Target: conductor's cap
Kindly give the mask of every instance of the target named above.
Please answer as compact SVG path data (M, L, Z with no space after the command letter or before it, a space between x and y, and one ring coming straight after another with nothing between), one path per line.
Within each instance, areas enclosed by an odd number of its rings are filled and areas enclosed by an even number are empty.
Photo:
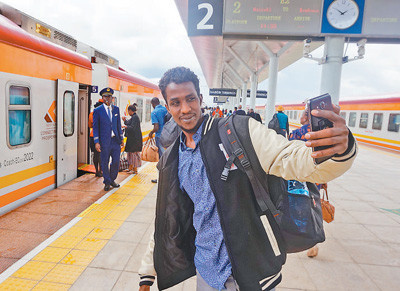
M105 88L100 91L100 94L101 96L106 95L112 95L114 94L114 90L112 88L108 87Z

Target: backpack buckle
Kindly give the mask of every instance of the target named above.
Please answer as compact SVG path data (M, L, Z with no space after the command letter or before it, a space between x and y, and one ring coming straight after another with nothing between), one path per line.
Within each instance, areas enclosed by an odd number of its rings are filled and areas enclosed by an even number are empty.
M227 179L229 174L230 168L224 167L223 171L221 175L221 180L226 181L227 181Z
M247 169L250 167L250 164L248 160L245 156L243 150L240 148L238 148L234 153L236 157L237 157L244 168Z

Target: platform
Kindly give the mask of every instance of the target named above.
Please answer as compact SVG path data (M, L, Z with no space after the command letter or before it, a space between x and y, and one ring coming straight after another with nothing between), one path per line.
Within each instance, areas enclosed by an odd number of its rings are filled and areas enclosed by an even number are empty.
M87 203L88 208L73 218L65 219L66 224L54 233L44 238L42 243L20 259L9 258L13 264L0 275L0 290L103 290L137 290L138 282L138 268L153 229L156 194L157 187L149 181L157 176L155 164L151 163L143 167L138 175L125 176L121 188L112 190L92 205L90 194L81 196L75 203ZM319 248L319 255L312 259L307 257L305 253L290 254L283 270L283 280L276 290L397 290L400 285L400 195L398 183L400 176L400 155L385 152L361 145L358 156L351 170L341 177L330 183L328 188L331 201L336 208L335 222L325 225L327 239ZM0 218L0 231L4 236L5 231L12 232L14 228L18 228L18 217L13 212ZM0 254L5 261L12 250L6 249L19 248L20 238L11 240L11 234L8 246L0 244ZM195 278L192 278L168 290L195 290ZM34 227L26 225L26 231ZM69 208L59 205L58 209ZM150 290L158 290L155 285Z

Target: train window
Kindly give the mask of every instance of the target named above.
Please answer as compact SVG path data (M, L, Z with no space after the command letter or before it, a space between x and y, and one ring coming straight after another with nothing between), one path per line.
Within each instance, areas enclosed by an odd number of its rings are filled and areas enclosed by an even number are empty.
M372 129L379 130L381 130L382 126L383 117L383 113L374 113L373 120Z
M361 113L359 127L362 128L367 128L368 124L368 113Z
M13 147L22 145L30 143L31 139L31 113L30 90L28 87L18 86L10 86L9 89L8 121L8 141L10 146Z
M71 91L67 91L64 93L63 102L63 128L64 136L69 137L67 136L72 136L74 133L75 103L75 96L73 92Z
M146 107L145 118L145 122L149 122L151 119L151 106L152 108L150 100L146 100Z
M389 118L388 131L395 132L399 132L400 124L400 114L390 114Z
M346 112L340 112L340 116L346 121Z
M143 118L143 99L139 98L138 98L136 102L138 106L137 107L137 114L141 122Z
M349 124L348 122L349 127L355 127L356 121L356 114L357 116L356 112L350 112L349 117Z
M294 115L294 118L296 121L297 117L297 111L293 111Z

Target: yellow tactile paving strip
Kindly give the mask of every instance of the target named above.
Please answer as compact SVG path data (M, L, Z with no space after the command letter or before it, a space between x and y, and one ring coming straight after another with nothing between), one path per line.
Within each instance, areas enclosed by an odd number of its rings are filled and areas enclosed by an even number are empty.
M155 178L157 173L154 163L149 163L141 170L139 174L134 176L125 184L101 203L95 203L89 207L79 215L80 220L52 243L14 273L0 285L0 290L68 290L113 235L141 201L155 185L151 183L151 179Z

